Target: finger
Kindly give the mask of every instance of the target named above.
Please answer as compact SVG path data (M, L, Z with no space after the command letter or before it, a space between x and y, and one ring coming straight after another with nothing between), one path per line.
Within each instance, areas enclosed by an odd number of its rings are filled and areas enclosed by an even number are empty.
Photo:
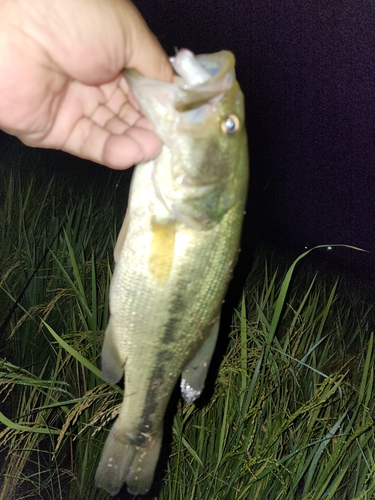
M171 82L173 78L173 71L166 54L155 36L148 27L141 15L134 5L130 1L125 1L124 6L130 15L132 19L132 25L126 24L126 41L127 39L126 52L127 60L125 66L136 70L147 77L161 80L167 82Z
M125 106L126 110L123 114L119 116L105 106L101 106L98 107L90 118L94 122L101 127L113 134L122 134L128 129L140 120L140 115L129 105Z
M119 136L115 135L110 136L105 145L103 153L103 161L102 163L113 169L123 169L133 165L153 159L159 154L162 146L160 139L151 131L140 128L132 128L127 131L126 135Z
M87 118L82 118L76 125L69 137L61 149L67 152L116 169L124 169L136 164L154 157L159 153L161 146L161 141L152 131L138 126L129 128L121 135L116 135L112 134L106 129L93 122Z

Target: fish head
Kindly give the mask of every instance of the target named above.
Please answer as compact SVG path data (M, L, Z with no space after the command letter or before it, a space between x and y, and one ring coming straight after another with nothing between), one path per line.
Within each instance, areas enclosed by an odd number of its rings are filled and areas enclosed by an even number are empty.
M176 73L173 84L166 83L146 78L133 71L127 71L126 76L132 91L141 108L142 112L152 123L156 132L164 144L161 154L155 161L153 172L153 181L156 195L168 210L173 218L196 230L210 229L219 222L227 211L246 196L248 167L243 95L235 76L235 58L231 52L223 51L213 54L196 56L187 49L182 49L170 61Z

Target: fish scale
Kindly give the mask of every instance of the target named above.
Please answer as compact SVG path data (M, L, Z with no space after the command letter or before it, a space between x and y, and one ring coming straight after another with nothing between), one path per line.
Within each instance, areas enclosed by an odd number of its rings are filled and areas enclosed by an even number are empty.
M200 76L213 68L212 77L198 77L199 83L190 84L178 76L173 85L147 79L133 72L127 74L131 88L143 111L153 124L164 143L160 156L155 160L137 166L132 179L127 212L115 249L116 264L110 288L110 319L105 335L102 357L102 372L110 382L116 383L125 375L124 399L119 415L108 436L96 474L96 484L115 495L125 482L130 493L145 494L151 486L162 442L164 414L175 385L181 375L181 391L185 401L192 402L201 394L218 333L221 308L238 254L248 177L247 148L242 94L234 77L234 56L228 52L194 57L191 52L182 50L173 58L176 71L188 60L190 72L197 66ZM233 114L240 125L237 131L223 129L223 123ZM195 105L199 107L202 122L188 120ZM199 134L199 141L191 140Z

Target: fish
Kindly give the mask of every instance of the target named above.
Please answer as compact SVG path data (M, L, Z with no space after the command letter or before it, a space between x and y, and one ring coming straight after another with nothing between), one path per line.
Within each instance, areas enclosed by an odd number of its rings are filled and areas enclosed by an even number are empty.
M132 178L127 210L114 250L115 266L109 293L110 316L102 349L102 372L110 383L118 383L124 375L124 396L120 412L106 440L96 474L96 485L115 496L126 482L129 493L137 495L146 494L151 488L163 438L163 423L167 405L179 378L182 397L188 403L192 403L201 395L219 331L221 309L238 255L247 193L249 169L243 95L235 75L235 57L230 51L196 55L187 49L182 49L170 60L175 72L173 83L166 83L144 77L133 70L125 70L126 78L143 114L149 119L163 143L161 153L156 159L136 165Z

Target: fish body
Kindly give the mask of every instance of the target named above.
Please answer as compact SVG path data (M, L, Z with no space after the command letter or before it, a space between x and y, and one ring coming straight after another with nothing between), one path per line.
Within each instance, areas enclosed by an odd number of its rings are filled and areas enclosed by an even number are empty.
M102 370L108 381L115 383L125 376L125 392L122 407L106 441L96 476L96 484L115 495L126 481L129 493L145 494L151 486L162 442L164 414L172 392L181 375L181 393L187 402L193 402L201 393L217 337L222 303L237 259L248 180L248 165L243 96L235 77L233 55L226 51L208 55L195 56L184 48L171 61L177 74L173 85L145 78L132 71L125 74L143 113L149 118L164 144L161 154L157 159L137 166L132 179L127 212L115 249L115 268L110 289L110 319L105 335L102 357Z

